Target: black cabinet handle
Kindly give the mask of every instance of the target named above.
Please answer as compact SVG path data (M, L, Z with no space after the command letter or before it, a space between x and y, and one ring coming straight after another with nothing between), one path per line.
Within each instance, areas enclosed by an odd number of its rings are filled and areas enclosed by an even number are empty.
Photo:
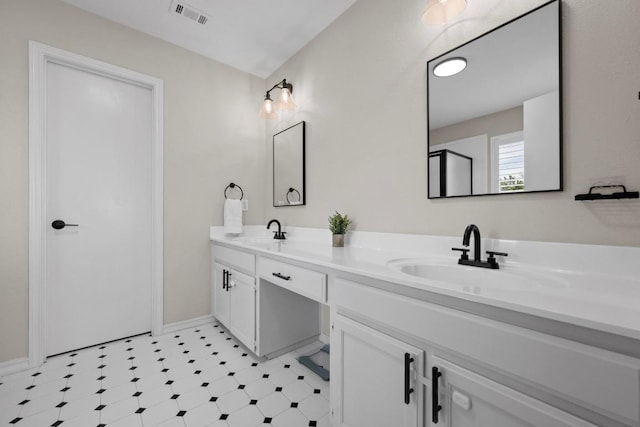
M432 375L431 379L432 383L432 423L437 424L439 420L439 411L443 408L439 403L438 380L442 374L436 366L432 366Z
M223 281L222 286L223 290L226 290L227 288L227 270L225 269L223 269Z
M273 272L272 275L281 279L288 281L291 279L291 276L287 276L280 274L282 273L277 273Z
M51 227L57 230L58 230L62 229L66 227L76 227L79 225L77 224L68 224L66 223L62 220L54 220L51 225L53 226Z
M410 387L410 365L414 360L409 353L405 353L404 358L404 403L408 406L410 403L410 394L415 390Z

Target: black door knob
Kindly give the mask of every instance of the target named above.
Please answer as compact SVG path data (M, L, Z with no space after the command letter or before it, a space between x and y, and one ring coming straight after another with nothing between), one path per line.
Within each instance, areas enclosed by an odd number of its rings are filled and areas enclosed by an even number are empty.
M62 220L54 220L51 225L54 229L59 230L64 228L67 226L72 227L70 226L76 227L79 225L77 224L67 224Z

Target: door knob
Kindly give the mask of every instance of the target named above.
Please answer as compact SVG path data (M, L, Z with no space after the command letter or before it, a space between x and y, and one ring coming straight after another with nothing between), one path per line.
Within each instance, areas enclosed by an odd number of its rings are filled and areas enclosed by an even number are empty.
M79 225L77 224L67 224L62 220L54 220L51 225L54 229L59 230L65 228L66 226L71 227L76 227Z

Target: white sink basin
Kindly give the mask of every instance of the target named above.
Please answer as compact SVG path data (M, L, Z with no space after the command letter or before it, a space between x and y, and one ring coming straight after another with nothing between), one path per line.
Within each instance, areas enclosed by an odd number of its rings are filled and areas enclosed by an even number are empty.
M436 282L441 286L446 286L474 293L483 293L490 290L501 291L518 291L545 288L564 288L570 285L567 281L553 275L530 269L511 267L501 267L501 269L491 269L460 265L454 261L450 263L438 262L422 259L403 259L388 262L388 266L408 275Z
M251 246L266 250L275 251L279 251L284 240L277 240L270 237L240 237L233 240L248 246Z

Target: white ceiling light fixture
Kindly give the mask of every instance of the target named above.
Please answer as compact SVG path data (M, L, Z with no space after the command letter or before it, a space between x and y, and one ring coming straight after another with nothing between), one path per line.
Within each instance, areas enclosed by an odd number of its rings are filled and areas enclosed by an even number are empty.
M445 24L456 17L466 8L467 0L428 0L425 11L422 17L422 20L425 25L440 25Z
M447 58L449 59L444 60L436 65L433 70L433 74L438 77L449 77L457 74L464 70L467 66L467 62L465 58L459 57Z

